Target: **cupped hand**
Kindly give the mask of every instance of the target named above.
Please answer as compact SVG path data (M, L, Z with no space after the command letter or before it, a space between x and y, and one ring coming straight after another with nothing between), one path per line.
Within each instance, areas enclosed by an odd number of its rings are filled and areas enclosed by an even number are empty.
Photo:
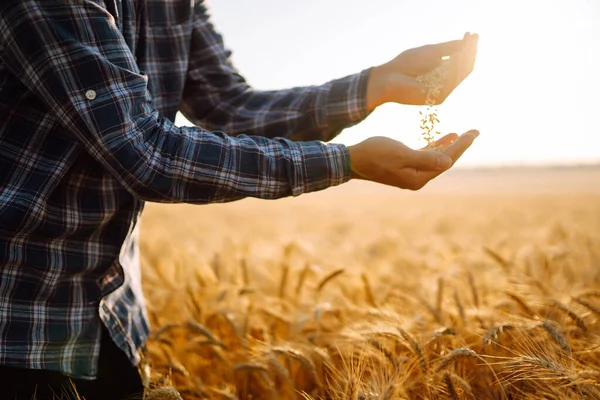
M424 105L427 99L427 91L423 84L417 81L417 77L427 74L442 64L446 63L446 72L442 90L436 100L436 104L442 104L448 97L473 71L477 53L479 35L466 33L462 39L441 43L422 46L404 51L394 59L382 65L372 69L367 86L367 109L372 110L383 103L392 102L408 105Z
M479 134L477 130L471 130L460 136L454 133L446 135L432 145L442 150L438 151L429 150L429 146L419 150L413 150L400 142L386 137L373 137L348 148L349 153L353 179L361 179L409 190L418 190L424 187L430 181L450 168L472 144Z

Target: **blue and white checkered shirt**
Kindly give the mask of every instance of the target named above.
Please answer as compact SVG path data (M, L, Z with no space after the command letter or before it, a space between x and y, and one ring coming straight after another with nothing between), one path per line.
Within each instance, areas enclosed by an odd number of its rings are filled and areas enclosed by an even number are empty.
M219 35L213 28L202 0L1 0L0 13L0 365L61 371L73 377L92 378L96 374L102 322L106 325L116 343L135 364L149 330L140 282L136 226L145 201L205 204L254 197L270 199L316 191L345 182L350 176L348 152L344 145L324 144L344 129L366 118L365 95L369 70L318 86L275 91L253 91L234 67ZM178 110L199 127L176 127L172 122Z

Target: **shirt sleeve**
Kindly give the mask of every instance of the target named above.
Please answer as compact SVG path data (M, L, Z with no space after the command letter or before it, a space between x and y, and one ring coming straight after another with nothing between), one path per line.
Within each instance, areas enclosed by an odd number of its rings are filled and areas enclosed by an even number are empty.
M357 74L334 80L319 86L298 87L284 90L268 91L253 90L232 64L230 58L231 52L225 48L222 36L215 30L203 2L197 2L193 24L190 60L183 99L180 110L185 117L195 124L209 128L223 130L232 134L248 133L268 137L282 136L294 140L314 140L329 141L343 130L360 122L370 114L366 107L366 96L367 84L370 68Z
M177 127L171 122L160 117L153 105L147 86L147 77L140 72L128 47L111 14L98 2L90 0L67 1L57 0L2 0L0 7L0 58L31 92L33 101L42 103L49 111L49 118L56 123L117 178L127 190L146 201L204 203L229 201L245 197L276 198L319 190L346 182L350 176L348 151L344 145L326 144L320 141L294 142L283 138L273 139L243 135L235 137L219 132L212 132L196 127Z

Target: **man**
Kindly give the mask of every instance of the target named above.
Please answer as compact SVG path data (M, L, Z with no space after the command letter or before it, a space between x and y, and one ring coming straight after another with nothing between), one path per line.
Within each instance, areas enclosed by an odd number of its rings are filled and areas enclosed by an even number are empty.
M318 86L266 92L251 89L230 62L220 36L213 28L202 0L112 0L3 0L0 5L0 292L0 373L3 396L28 400L35 389L40 400L66 389L71 377L81 395L88 399L115 399L140 394L143 389L135 367L149 330L141 288L137 249L137 223L145 201L200 204L231 201L247 197L272 199L320 190L346 182L353 177L416 190L450 167L478 136L476 131L440 139L445 152L415 151L391 139L377 136L352 147L326 143L346 128L363 120L382 103L423 104L425 95L416 77L438 66L447 55L448 71L440 103L473 71L478 36L466 34L464 39L408 50L386 64ZM199 127L176 127L172 122L178 109Z

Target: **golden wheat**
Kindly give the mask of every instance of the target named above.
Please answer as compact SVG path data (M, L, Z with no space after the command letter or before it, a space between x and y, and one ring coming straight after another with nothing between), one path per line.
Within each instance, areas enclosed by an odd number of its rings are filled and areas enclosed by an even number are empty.
M153 332L148 343L147 359L152 373L149 386L154 389L151 399L169 398L168 386L176 387L184 399L465 399L600 398L600 234L600 196L593 194L487 195L473 196L401 195L384 191L376 195L360 191L324 194L272 202L248 200L235 204L204 207L151 205L143 221L142 246L144 285ZM335 202L343 198L344 208Z

